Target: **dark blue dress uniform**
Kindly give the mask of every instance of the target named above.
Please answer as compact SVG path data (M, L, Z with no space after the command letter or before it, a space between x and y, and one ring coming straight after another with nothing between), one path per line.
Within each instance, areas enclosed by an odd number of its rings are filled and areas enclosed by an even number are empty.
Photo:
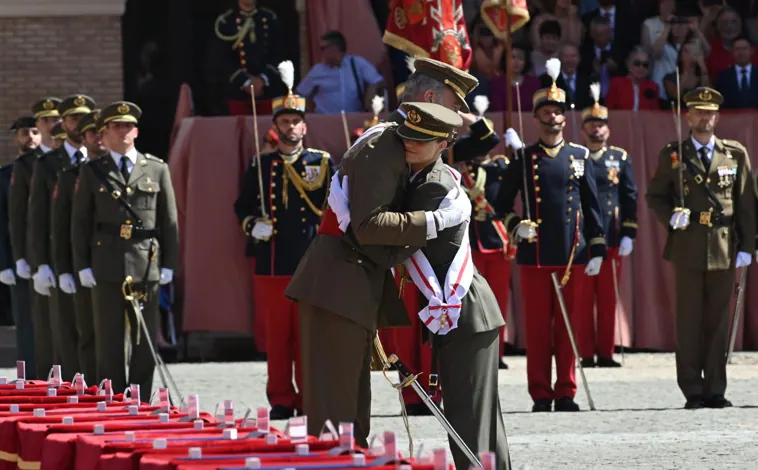
M623 148L610 146L591 153L589 161L594 169L603 225L608 250L600 271L597 276L584 276L581 297L577 305L575 328L577 335L577 346L585 366L620 367L619 363L613 360L615 341L618 299L616 294L621 270L621 260L618 247L624 237L635 240L637 228L637 219L636 212L637 192L631 159ZM599 104L599 96L595 104L582 111L583 122L598 122L607 124L608 110ZM595 307L597 307L597 318L595 321ZM614 280L614 263L616 277Z
M327 152L302 147L289 156L278 151L260 155L260 170L255 158L243 177L240 193L234 207L243 231L248 237L246 253L254 262L253 288L256 316L255 322L257 347L267 353L268 380L266 389L273 419L286 419L302 408L298 319L297 304L286 297L284 293L301 259L318 230L327 200L329 186L336 167ZM273 100L275 125L282 115L298 115L305 118L305 99L289 91L288 95ZM253 230L257 222L271 224L271 237L265 240L253 238ZM293 363L295 368L294 380L297 390L293 383ZM261 336L259 329L265 329L265 334ZM261 201L265 208L265 215L261 209ZM259 174L262 182L259 186Z
M550 411L554 399L556 411L575 411L579 407L572 401L576 393L575 366L574 354L556 295L550 295L554 290L551 274L555 272L559 277L568 275L562 290L569 316L576 296L580 292L582 263L586 262L586 251L593 257L605 256L605 243L593 165L589 161L588 148L563 141L552 147L540 141L524 149L524 158L515 159L507 168L496 206L506 214L505 225L514 237L521 218L514 211L513 206L517 193L521 192L522 201L528 199L532 222L536 223L537 238L533 243L525 240L518 243L517 261L520 266L521 285L525 311L528 386L530 394L535 403L533 411ZM535 116L543 106L554 106L565 112L566 94L554 84L550 88L537 91L533 98ZM552 355L555 349L557 376L554 388L551 383ZM524 182L524 169L527 176Z
M249 13L236 7L228 10L216 18L214 30L216 41L214 50L220 71L219 81L226 85L227 93L226 97L229 101L250 104L250 97L244 89L251 77L260 76L265 82L264 94L259 98L272 98L286 93L276 68L280 58L277 53L277 48L281 47L280 42L281 35L277 14L266 8L257 8ZM232 114L242 114L232 109Z

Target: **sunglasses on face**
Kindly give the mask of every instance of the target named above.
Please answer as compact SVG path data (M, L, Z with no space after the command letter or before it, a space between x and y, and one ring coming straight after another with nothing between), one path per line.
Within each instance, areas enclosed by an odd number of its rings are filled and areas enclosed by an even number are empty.
M632 64L633 66L638 67L648 68L649 67L649 63L648 61L644 61L636 60L632 62Z

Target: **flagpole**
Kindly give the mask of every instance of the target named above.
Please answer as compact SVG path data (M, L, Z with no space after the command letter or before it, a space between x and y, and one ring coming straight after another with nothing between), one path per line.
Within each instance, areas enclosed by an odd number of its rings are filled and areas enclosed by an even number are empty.
M513 87L512 83L513 79L512 56L512 44L511 21L510 15L507 15L506 29L507 33L505 52L506 56L505 67L506 96L507 104L507 111L504 118L504 129L507 129L511 127L513 108L513 104L512 91ZM506 146L506 152L510 151ZM522 140L525 137L520 136Z

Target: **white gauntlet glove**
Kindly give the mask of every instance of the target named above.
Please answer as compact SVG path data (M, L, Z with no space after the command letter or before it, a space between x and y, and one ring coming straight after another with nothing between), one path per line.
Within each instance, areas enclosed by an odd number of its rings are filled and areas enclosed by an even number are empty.
M0 272L0 282L6 285L10 286L16 284L16 279L12 267L7 269Z
M251 236L257 240L266 241L270 239L273 233L273 224L264 222L257 221L255 224L251 232Z
M93 272L91 268L87 268L79 271L79 276L80 282L83 287L90 288L95 287L96 283Z
M20 259L16 261L16 272L20 278L25 279L31 279L32 275L30 266L25 259Z
M670 226L675 230L683 230L687 228L690 222L690 210L688 209L677 208L673 213L670 222Z
M165 285L171 283L173 279L173 270L166 268L161 268L160 280L159 284L161 285Z
M523 143L520 138L516 132L513 128L510 128L505 131L504 138L506 146L510 147L514 150L518 150L523 147Z
M332 178L330 185L328 200L329 207L336 215L340 229L345 232L350 223L350 218L348 194L348 180L347 175L342 177L342 183L340 184L339 174L335 173Z
M623 257L627 256L632 252L633 248L633 240L625 235L621 240L619 246L619 251L618 249L619 256Z
M584 271L586 275L590 276L594 276L599 274L601 267L602 261L602 257L593 257L588 263Z
M68 273L64 273L59 276L59 282L60 288L64 293L72 295L76 293L76 284L73 275Z
M52 288L56 286L56 279L54 274L51 269L48 265L41 265L33 277L35 281L39 282L40 285L48 288Z
M536 226L535 223L528 220L522 220L518 225L516 231L516 237L518 241L527 240L531 243L537 238Z
M743 267L748 266L751 264L752 258L751 254L746 252L738 252L736 260L736 266L734 266L738 269Z

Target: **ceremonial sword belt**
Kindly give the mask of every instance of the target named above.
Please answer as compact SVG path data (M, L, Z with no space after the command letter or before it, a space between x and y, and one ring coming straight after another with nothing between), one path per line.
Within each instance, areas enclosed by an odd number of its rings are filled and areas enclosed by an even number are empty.
M97 231L106 234L117 236L123 239L139 241L155 237L157 236L157 230L139 227L129 223L123 224L97 223Z

